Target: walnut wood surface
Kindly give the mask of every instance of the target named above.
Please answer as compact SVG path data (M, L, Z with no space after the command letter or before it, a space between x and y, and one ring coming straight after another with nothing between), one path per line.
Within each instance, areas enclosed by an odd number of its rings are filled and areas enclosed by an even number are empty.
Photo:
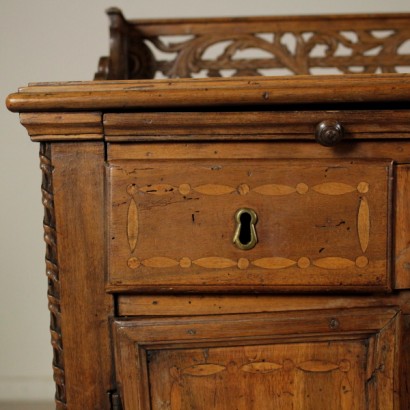
M106 141L159 141L166 136L166 141L197 140L245 140L250 138L254 140L314 140L316 126L323 121L336 121L343 125L345 139L376 139L393 138L404 139L410 137L410 116L408 112L403 110L389 111L376 110L348 111L310 111L300 111L293 111L226 112L165 112L160 116L151 112L105 114L103 119L105 136Z
M107 392L112 390L112 365L108 321L113 312L113 300L104 293L104 278L102 274L104 270L104 191L103 176L104 146L99 143L83 143L75 145L71 144L56 143L52 145L54 198L57 232L57 245L59 256L59 263L61 302L61 325L63 334L65 375L65 385L67 405L69 409L110 409Z
M109 249L109 289L114 290L117 285L122 289L128 286L133 289L148 287L177 292L181 285L184 290L211 291L214 286L227 292L253 290L265 291L276 289L287 291L298 289L331 289L357 291L390 288L390 274L386 257L390 252L388 229L389 181L389 162L320 161L312 165L310 161L294 160L272 162L267 160L253 161L249 159L240 164L235 161L146 161L112 162L109 169L110 198ZM250 208L256 211L258 221L256 227L258 242L254 249L247 251L237 249L232 242L236 224L234 216L239 208Z
M322 294L304 295L203 295L186 294L172 295L144 295L122 294L118 296L118 316L179 316L212 315L243 313L277 312L301 310L342 309L378 307L384 306L389 307L399 306L404 313L410 314L410 295L407 290L399 293L370 295L364 297L360 295L326 295Z
M20 115L20 121L32 138L32 140L36 140L36 136L41 135L53 135L56 139L61 138L60 135L77 135L80 137L91 139L103 139L103 130L101 122L101 113L46 113L29 113Z
M397 181L396 208L396 219L395 224L396 228L395 237L396 238L395 243L396 248L395 253L395 286L397 289L410 288L410 251L409 247L410 241L409 235L410 213L410 194L409 190L410 174L410 166L408 164L398 166L396 174Z
M226 78L215 80L186 79L149 82L145 81L85 83L68 83L33 86L21 89L19 93L11 94L6 101L10 111L27 112L64 111L81 111L120 110L165 108L220 107L244 107L249 104L264 106L288 106L292 104L315 104L405 102L410 99L410 75L402 74L321 76L319 84L314 76L249 78Z
M215 142L211 144L204 142L184 142L180 143L166 142L129 144L119 144L109 143L107 151L107 160L154 159L219 159L230 158L238 160L266 158L271 159L287 159L292 158L304 159L308 158L315 159L324 158L338 160L348 158L363 159L380 158L388 158L403 163L410 163L410 141L385 140L381 141L354 141L356 142L346 141L333 148L323 147L316 143L299 143L283 141L265 142L250 142L251 138L238 144L233 142Z
M190 318L116 321L114 327L118 365L117 374L123 390L125 409L162 409L166 402L169 408L188 409L192 408L205 409L211 407L218 409L231 409L233 402L236 407L249 409L270 408L273 399L280 408L319 409L329 409L336 400L339 408L382 409L399 407L399 397L395 391L399 370L394 364L401 343L400 334L401 315L394 309L385 308L295 312L286 312L271 314L215 316L206 316ZM150 383L152 395L142 394ZM272 397L273 386L278 393Z

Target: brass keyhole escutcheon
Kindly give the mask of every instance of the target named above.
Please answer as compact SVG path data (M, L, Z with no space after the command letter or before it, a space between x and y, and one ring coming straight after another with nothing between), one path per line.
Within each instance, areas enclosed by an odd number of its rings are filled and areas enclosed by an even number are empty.
M258 220L257 214L253 209L247 208L239 208L235 214L235 220L237 224L235 232L233 239L233 243L241 250L248 250L254 248L257 243L257 236L255 226Z

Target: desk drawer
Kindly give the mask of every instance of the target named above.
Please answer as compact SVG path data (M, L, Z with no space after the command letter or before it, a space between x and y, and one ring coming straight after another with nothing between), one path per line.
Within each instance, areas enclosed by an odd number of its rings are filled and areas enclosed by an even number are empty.
M222 160L145 160L113 161L108 165L109 197L109 265L108 288L113 291L141 290L167 292L190 291L319 291L336 290L363 291L386 290L390 288L389 260L390 248L390 219L389 215L391 163L387 161L349 160ZM249 218L238 216L239 209L250 214ZM239 239L234 244L235 233L239 233Z

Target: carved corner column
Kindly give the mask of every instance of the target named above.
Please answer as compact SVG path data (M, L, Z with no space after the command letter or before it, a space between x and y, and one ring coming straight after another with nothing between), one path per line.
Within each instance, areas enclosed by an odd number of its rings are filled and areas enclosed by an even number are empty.
M56 388L55 401L57 410L67 409L66 398L64 363L64 355L61 328L60 286L58 260L55 217L54 207L53 180L52 176L53 170L51 159L51 145L47 143L40 143L40 166L42 173L42 200L44 207L44 239L46 243L46 272L48 280L48 303L51 319L50 323L51 341L53 349L53 364L54 380L56 384Z

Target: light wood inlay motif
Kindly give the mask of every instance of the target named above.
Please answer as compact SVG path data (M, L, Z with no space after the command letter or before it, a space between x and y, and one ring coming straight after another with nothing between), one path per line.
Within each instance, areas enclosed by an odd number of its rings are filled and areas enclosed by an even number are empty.
M321 194L330 195L341 195L352 192L356 190L356 188L350 185L344 183L334 182L327 182L329 183L324 183L313 186L312 189L317 192Z
M157 256L139 261L138 257L130 257L127 262L128 267L134 270L139 268L141 265L150 268L169 268L179 266L183 268L190 268L193 264L200 267L210 269L223 269L235 267L239 269L244 270L248 268L250 264L263 269L285 269L296 265L302 269L308 268L311 264L310 258L302 257L296 261L281 257L270 257L257 259L253 261L240 257L238 261L227 258L219 257L208 257L192 260L187 257L182 257L179 261L166 257ZM314 266L325 269L343 269L355 266L362 268L366 267L370 261L364 256L359 256L354 261L346 258L338 257L329 257L316 259L312 262Z
M204 185L198 186L194 188L195 191L201 193L201 194L212 195L222 195L231 193L235 191L236 191L236 189L232 187L226 185L212 184L206 184Z
M179 265L179 262L167 257L162 257L158 256L160 257L154 257L141 261L141 264L146 267L155 268L164 268L173 267Z
M183 369L182 368L181 374L184 375L194 376L198 376L200 377L213 375L221 372L225 370L226 370L226 366L215 364L210 364L206 363L204 364L200 364L196 365Z
M283 365L277 363L269 362L251 362L253 363L246 364L241 367L241 370L244 372L258 374L263 374L270 373L276 370L282 369Z
M281 184L266 184L252 188L247 184L243 183L236 187L220 184L204 184L196 187L192 187L188 184L184 183L177 187L167 184L163 184L147 185L139 188L139 191L149 194L158 195L164 195L178 191L182 195L187 195L192 190L199 193L207 195L219 195L230 194L236 191L241 195L246 195L251 191L262 195L271 196L279 196L292 194L296 192L300 194L306 194L310 189L307 184L300 182L295 187ZM366 182L361 182L355 187L348 184L337 182L326 182L310 187L315 191L321 194L328 195L341 195L357 191L361 193L367 193L369 190L369 184Z
M325 361L311 360L312 361L307 361L297 365L297 368L303 371L308 372L328 372L336 370L339 370L340 366L341 365Z
M267 374L279 370L290 371L294 369L309 373L326 373L338 370L345 373L349 371L351 367L350 361L345 359L342 360L338 363L322 360L310 360L299 363L295 363L290 359L283 359L283 364L266 361L250 362L239 367L239 370L247 373L258 374ZM174 377L178 377L186 375L192 376L203 377L210 376L221 372L227 370L227 366L222 364L203 363L180 369L174 367L169 370Z
M260 186L253 189L253 191L263 195L274 196L278 196L291 194L297 191L296 190L296 189L292 187L284 185L276 184L265 184L267 185Z
M111 194L109 249L110 257L109 290L129 289L155 292L155 283L168 288L171 293L192 288L199 292L201 288L211 289L229 285L229 292L245 289L248 285L265 291L269 289L306 291L316 286L318 291L328 285L346 291L370 291L371 286L382 289L387 282L388 267L386 261L388 242L386 238L388 225L387 212L390 180L386 177L390 162L362 160L334 160L321 159L312 164L310 160L299 159L292 161L282 159L275 161L259 158L246 163L229 158L178 159L170 161L153 157L146 160L139 158L137 162L126 160L113 160L110 166ZM248 251L237 250L231 243L235 230L235 212L243 206L253 207L260 218L256 228L260 239L255 249ZM371 219L379 222L373 226L368 246L364 254L358 236L358 211L363 197L368 201ZM127 231L128 210L133 199L138 207L138 240L132 252ZM131 196L126 190L131 184L135 192Z
M358 234L361 248L363 252L366 252L369 243L370 233L370 212L368 203L367 199L365 197L361 198L357 219Z
M178 191L182 195L188 195L191 190L206 195L219 195L230 194L236 191L241 195L246 195L251 191L262 195L271 196L276 196L289 195L294 193L305 194L310 190L309 186L301 181L295 187L281 184L267 184L251 188L248 184L242 183L237 187L220 184L205 184L195 187L191 187L188 183L181 184L178 188L169 184L163 184L147 185L139 188L139 192L156 195L164 195ZM341 195L357 191L361 193L367 193L370 185L366 182L361 182L355 187L344 183L336 182L326 182L310 187L315 191L321 194L328 195Z
M369 261L367 257L365 256L359 256L356 260L355 262L357 267L362 268L366 267L368 265Z
M313 264L318 267L326 269L340 269L347 268L351 267L355 265L355 262L349 259L340 257L327 257L325 258L317 259L313 261Z
M286 258L278 257L266 257L268 258L264 258L258 259L252 262L252 264L258 267L259 267L267 269L281 269L296 265L296 261L291 260Z
M131 254L135 250L137 242L138 236L138 211L136 203L134 199L131 199L131 201L128 209L127 222L128 220L127 229L128 241L130 248Z
M217 257L208 257L204 258L201 258L193 261L194 264L201 267L208 268L225 268L232 267L237 265L237 262L227 258Z

